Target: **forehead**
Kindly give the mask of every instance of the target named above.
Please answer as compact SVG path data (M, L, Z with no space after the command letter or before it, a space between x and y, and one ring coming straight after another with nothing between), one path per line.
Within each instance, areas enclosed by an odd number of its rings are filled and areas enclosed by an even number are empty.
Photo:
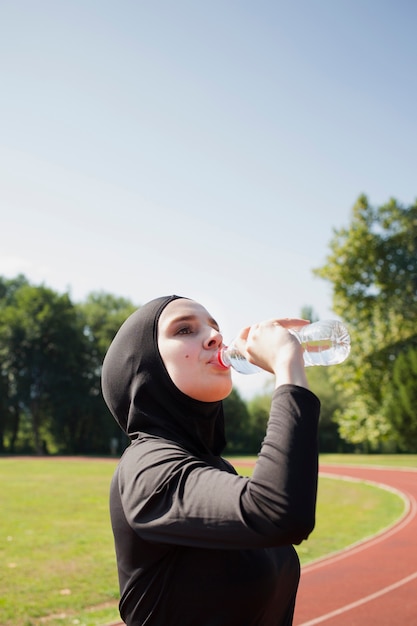
M217 324L209 313L201 304L195 301L183 299L178 299L169 303L162 312L159 321L159 327L165 327L174 322L186 319L197 318L206 322Z

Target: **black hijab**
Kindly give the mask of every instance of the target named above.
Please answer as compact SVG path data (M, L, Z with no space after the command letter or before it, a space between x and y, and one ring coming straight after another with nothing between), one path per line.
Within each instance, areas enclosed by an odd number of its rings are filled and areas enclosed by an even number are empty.
M138 438L143 433L159 436L180 444L194 454L203 455L210 453L219 456L225 445L223 407L221 401L211 402L202 402L191 398L180 391L174 384L168 374L158 349L158 321L163 310L171 302L182 297L173 295L152 300L133 313L122 325L111 344L103 362L102 375L102 388L104 398L111 412L122 429L132 440Z

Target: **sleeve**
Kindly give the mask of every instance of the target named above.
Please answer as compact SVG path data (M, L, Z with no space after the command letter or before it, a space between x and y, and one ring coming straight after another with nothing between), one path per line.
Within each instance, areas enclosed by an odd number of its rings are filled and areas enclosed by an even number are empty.
M245 478L211 466L169 441L147 442L135 454L134 445L122 459L119 469L119 489L124 513L131 528L145 540L188 546L218 549L239 549L286 545L302 542L314 528L318 470L318 453L317 434L320 404L316 396L307 389L293 385L283 385L274 392L266 435L251 478Z

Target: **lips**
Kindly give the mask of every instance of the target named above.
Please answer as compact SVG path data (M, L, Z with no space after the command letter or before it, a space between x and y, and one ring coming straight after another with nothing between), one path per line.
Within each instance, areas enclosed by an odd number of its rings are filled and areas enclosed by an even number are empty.
M220 355L220 351L218 351L208 362L208 364L217 366L219 368L223 370L229 370L230 368L231 367L225 365L221 360Z

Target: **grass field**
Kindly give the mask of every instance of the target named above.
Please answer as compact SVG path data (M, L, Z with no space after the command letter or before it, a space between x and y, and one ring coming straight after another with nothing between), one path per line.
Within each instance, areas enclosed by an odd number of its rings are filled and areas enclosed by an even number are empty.
M0 458L0 471L2 514L0 521L0 557L0 625L8 626L101 626L117 619L118 589L112 538L108 514L108 492L110 480L116 464L116 460L41 458L10 458ZM316 529L310 539L297 548L302 563L342 548L391 524L403 511L403 500L394 494L363 483L344 482L342 490L338 479L320 478ZM356 455L340 457L324 457L325 462L370 463L387 465L400 464L417 467L417 457L360 457ZM248 467L239 467L240 473L248 473Z
M391 455L387 454L375 455L345 454L341 455L335 454L325 454L321 456L321 460L323 463L334 464L344 464L349 465L353 464L358 465L368 465L390 467L405 467L417 469L417 454L411 454Z

